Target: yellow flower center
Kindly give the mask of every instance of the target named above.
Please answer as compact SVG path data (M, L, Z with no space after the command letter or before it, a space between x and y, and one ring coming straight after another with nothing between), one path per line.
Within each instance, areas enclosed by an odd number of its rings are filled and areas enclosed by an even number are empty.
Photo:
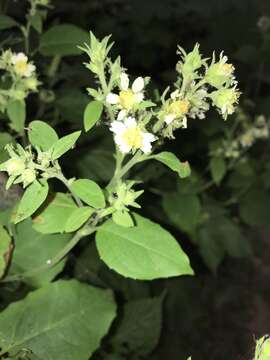
M119 99L120 104L122 107L123 108L128 110L132 109L132 108L136 102L136 98L134 92L131 90L123 90L121 91L120 92L119 97L120 101Z
M247 146L249 146L253 144L254 139L252 135L248 134L244 135L243 135L242 139L242 143Z
M19 60L15 63L14 68L15 66L15 71L19 74L24 74L27 70L27 62L24 60Z
M134 148L138 149L142 147L142 135L141 130L137 127L133 127L135 128L130 128L125 131L123 135L123 138L127 145L133 148Z
M180 117L188 113L190 105L189 101L185 100L179 100L172 102L169 107L169 112L171 112L177 116L178 117Z
M234 66L231 64L226 63L222 65L222 69L226 75L231 75L234 71Z

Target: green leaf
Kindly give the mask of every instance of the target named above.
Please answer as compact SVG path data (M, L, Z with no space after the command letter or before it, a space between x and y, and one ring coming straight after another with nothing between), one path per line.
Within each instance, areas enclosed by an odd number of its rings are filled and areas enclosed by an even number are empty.
M270 197L269 193L264 190L263 188L259 187L261 185L257 184L251 188L249 192L241 199L239 206L240 215L244 222L252 226L260 226L264 227L269 230L270 226Z
M25 125L26 115L25 103L24 101L16 100L12 100L8 102L7 109L7 113L9 118L11 122L11 127L17 132L21 134L23 133Z
M5 145L6 145L11 142L12 142L13 139L10 134L6 133L0 133L0 150L4 149Z
M15 235L15 248L13 254L11 266L9 270L9 274L23 274L23 273L40 267L59 253L70 239L70 234L46 235L42 234L35 231L32 226L32 221L29 219L18 224ZM49 282L55 278L55 276L63 270L65 263L65 259L53 267L33 277L28 277L24 279L25 282L34 287L39 287Z
M157 224L134 213L136 223L136 227L126 228L123 232L123 227L115 224L111 219L101 226L96 235L97 247L101 258L109 267L124 276L136 279L145 280L149 280L187 274L194 274L188 258L171 234Z
M62 193L56 193L49 200L38 212L33 219L33 226L35 230L44 234L59 233L64 233L67 220L77 207L71 197L66 194Z
M198 196L191 194L172 193L170 194L165 194L162 202L165 212L169 219L176 227L185 232L192 233L199 224L200 220L201 210L201 205Z
M42 12L38 11L36 11L36 13L30 18L31 20L31 24L36 31L40 34L42 33L43 25L43 19Z
M0 355L8 352L10 356L15 356L21 349L30 349L34 355L39 359L54 360L88 360L93 353L99 346L101 339L107 333L116 314L116 308L111 291L98 289L73 280L71 281L58 281L48 285L38 290L29 293L27 297L10 305L1 313L0 324Z
M188 162L181 162L173 153L169 152L162 152L160 153L152 156L151 158L153 158L161 162L174 171L177 172L180 178L184 178L189 176L191 172L190 167Z
M14 219L14 223L16 224L25 219L31 216L43 203L47 197L49 189L48 186L47 182L43 181L42 183L35 181L26 189L19 203Z
M226 163L223 157L213 157L210 162L210 169L214 182L218 185L225 175L226 173Z
M112 215L112 219L114 222L114 223L124 227L131 227L134 225L133 220L131 216L128 211L124 211L118 210L119 211L115 211Z
M52 159L55 160L59 158L74 146L77 140L81 134L81 131L77 131L75 132L70 134L63 137L53 144L51 148L52 154Z
M86 107L84 113L84 125L85 131L89 131L96 123L100 118L103 110L103 105L101 102L97 101L91 101Z
M70 24L62 24L60 25L56 25L52 27L46 32L41 36L40 45L40 51L42 55L47 56L53 56L60 55L58 56L78 55L82 53L82 51L78 46L83 44L89 41L89 36L87 32L80 28L74 25Z
M142 299L129 302L125 304L122 316L119 325L116 329L116 332L111 341L114 347L118 348L123 348L127 347L130 353L135 353L139 357L144 357L150 354L154 349L158 343L161 331L162 321L162 304L164 296Z
M65 232L73 232L79 229L90 217L94 212L95 211L93 208L87 207L79 207L81 208L76 208L69 217L65 225Z
M4 15L0 15L0 30L2 30L14 27L14 26L18 26L18 23L12 18L8 16Z
M36 147L39 147L42 151L46 151L50 149L58 140L58 136L54 129L49 125L43 121L35 120L36 121L32 121L29 125L29 130L28 134L29 140L32 145Z
M4 274L11 255L12 249L12 241L7 231L0 225L0 278L2 278Z
M94 181L87 179L78 179L80 180L75 180L71 185L71 191L87 204L95 208L101 208L105 207L105 199L102 190Z

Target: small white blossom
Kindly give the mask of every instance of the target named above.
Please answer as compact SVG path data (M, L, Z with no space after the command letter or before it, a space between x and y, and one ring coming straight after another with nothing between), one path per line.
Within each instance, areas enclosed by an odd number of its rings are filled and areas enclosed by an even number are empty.
M114 138L115 142L119 147L120 151L123 153L127 153L131 151L140 149L145 153L151 152L152 147L151 143L155 140L155 136L152 134L141 130L136 121L134 117L128 117L121 121L116 121L112 122L110 129L115 135Z
M21 76L25 77L29 77L35 72L36 68L34 65L28 62L28 58L25 54L21 52L22 53L14 54L12 55L11 60L12 65L13 63L15 73L16 73Z
M121 110L118 115L118 121L126 117L129 111L133 109L136 105L143 101L144 97L143 88L144 90L144 79L141 77L136 78L130 89L130 85L129 76L125 73L120 74L120 82L119 87L120 89L119 94L109 93L106 98L107 103L114 105L118 105L118 108Z

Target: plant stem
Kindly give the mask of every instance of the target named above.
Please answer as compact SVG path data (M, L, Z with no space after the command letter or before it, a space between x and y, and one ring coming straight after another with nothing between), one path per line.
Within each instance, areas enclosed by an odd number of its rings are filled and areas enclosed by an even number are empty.
M48 270L58 264L61 260L65 258L68 253L75 247L82 238L91 234L95 232L96 231L96 227L85 226L81 230L77 231L70 241L67 244L56 256L51 259L47 260L46 264L43 265L35 269L27 271L21 274L13 275L7 277L2 280L0 281L2 282L22 281L25 278L33 277L38 275L47 270Z
M82 207L83 205L79 197L75 194L73 192L69 183L68 179L66 179L64 175L62 173L60 174L55 176L55 178L56 178L64 184L70 192L76 203L79 207Z

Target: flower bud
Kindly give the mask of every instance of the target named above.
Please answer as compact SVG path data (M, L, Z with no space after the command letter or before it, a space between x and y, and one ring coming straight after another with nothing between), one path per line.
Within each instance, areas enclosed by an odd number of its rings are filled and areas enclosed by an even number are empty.
M35 181L36 177L36 173L35 170L31 169L26 169L22 174L22 180L24 187L30 184Z
M24 172L25 168L25 164L23 160L19 158L12 158L7 161L3 165L10 176L16 176L20 175Z
M240 96L240 92L235 88L225 88L215 91L210 94L210 98L212 99L213 105L217 107L220 111L223 116L223 117L226 121L228 115L232 114L235 110L235 106L238 102L239 96Z

